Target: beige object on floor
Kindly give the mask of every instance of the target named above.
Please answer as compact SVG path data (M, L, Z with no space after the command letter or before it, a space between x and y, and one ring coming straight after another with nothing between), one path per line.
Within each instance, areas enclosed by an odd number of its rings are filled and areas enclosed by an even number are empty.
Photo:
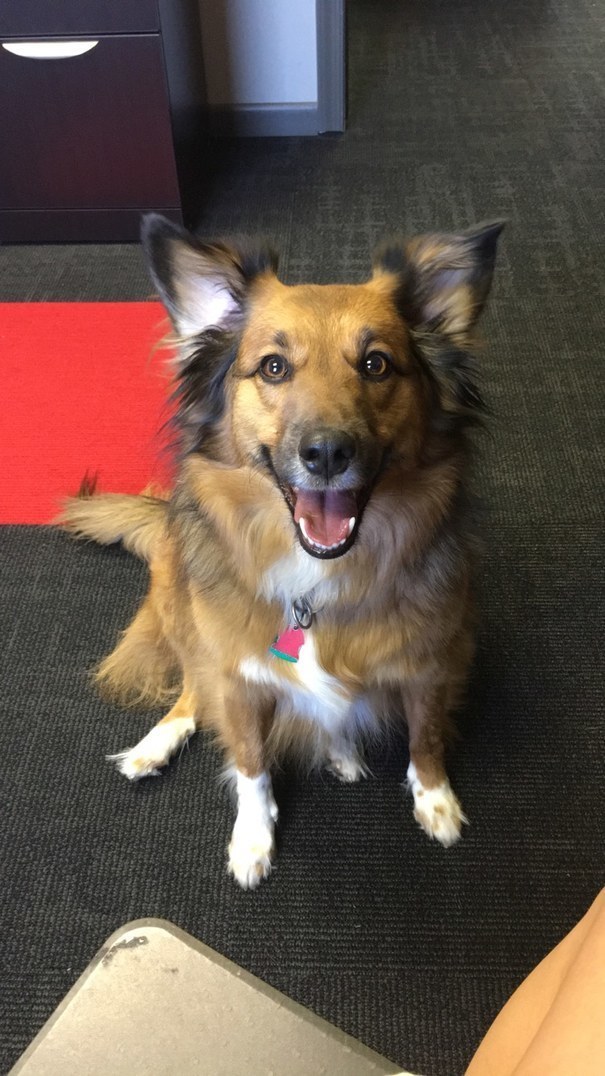
M12 1070L12 1076L186 1076L193 1074L220 1076L364 1076L401 1073L397 1067L164 920L147 919L130 923L112 935Z

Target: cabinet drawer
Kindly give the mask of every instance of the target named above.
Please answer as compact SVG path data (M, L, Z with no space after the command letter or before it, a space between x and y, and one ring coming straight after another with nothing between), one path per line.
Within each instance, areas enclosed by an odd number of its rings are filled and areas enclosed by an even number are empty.
M161 44L159 35L117 35L100 39L84 54L60 59L34 59L15 55L0 46L0 97L3 101L2 130L5 148L0 176L0 208L14 210L43 209L128 209L179 206L180 201Z
M134 33L157 31L159 25L157 0L55 0L0 0L0 38L11 37L37 37L85 34Z

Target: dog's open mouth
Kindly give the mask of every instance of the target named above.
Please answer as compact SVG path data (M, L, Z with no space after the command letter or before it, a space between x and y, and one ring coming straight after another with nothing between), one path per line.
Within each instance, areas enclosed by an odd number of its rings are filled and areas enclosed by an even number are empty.
M339 557L349 550L355 541L362 507L360 493L350 490L325 489L321 491L289 487L287 499L291 509L300 542L305 551L314 556L326 559Z

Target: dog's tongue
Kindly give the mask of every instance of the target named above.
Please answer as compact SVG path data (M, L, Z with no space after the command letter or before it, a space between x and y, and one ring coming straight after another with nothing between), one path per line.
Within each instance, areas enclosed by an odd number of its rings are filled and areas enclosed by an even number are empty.
M357 513L356 498L352 492L329 489L321 492L299 489L297 493L293 519L298 523L304 522L304 531L309 539L323 546L332 546L348 537L350 521Z

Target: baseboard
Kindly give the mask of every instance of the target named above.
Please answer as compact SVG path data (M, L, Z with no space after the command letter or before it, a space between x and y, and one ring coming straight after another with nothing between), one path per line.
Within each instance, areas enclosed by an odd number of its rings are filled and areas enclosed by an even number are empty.
M214 135L236 137L298 136L311 136L319 134L319 110L316 102L297 105L287 104L215 105L208 106L208 119L210 132Z

